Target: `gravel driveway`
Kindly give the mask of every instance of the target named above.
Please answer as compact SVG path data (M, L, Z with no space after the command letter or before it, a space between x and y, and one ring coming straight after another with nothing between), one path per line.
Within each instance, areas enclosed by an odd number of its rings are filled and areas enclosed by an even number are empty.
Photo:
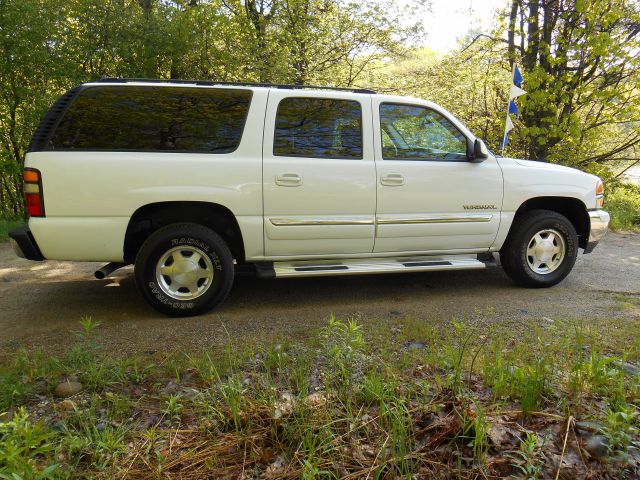
M388 321L394 317L411 316L429 322L453 317L471 318L485 311L494 321L523 321L539 319L543 317L600 320L618 316L640 319L639 301L621 308L622 295L640 300L640 235L610 233L591 255L579 255L575 270L562 284L550 289L526 289L514 286L499 267L481 270L299 279L264 280L238 277L228 301L217 311L195 318L175 319L162 316L146 305L136 292L132 267L121 269L104 281L95 280L92 273L102 264L48 261L32 262L15 257L7 242L0 243L0 353L7 355L20 346L41 346L52 353L64 350L76 339L70 332L78 330L81 316L89 315L102 325L99 330L105 344L117 352L146 352L182 348L189 350L223 344L228 337L256 339L287 336L303 337L313 328L324 324L330 313L343 317L357 315L362 323Z

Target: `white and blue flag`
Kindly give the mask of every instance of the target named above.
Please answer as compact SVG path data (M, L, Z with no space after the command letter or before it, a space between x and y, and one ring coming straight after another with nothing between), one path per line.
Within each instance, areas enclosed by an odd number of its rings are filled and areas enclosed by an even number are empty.
M514 127L514 125L510 115L515 115L515 119L519 117L519 112L515 99L527 92L521 88L523 77L517 66L514 65L512 83L510 88L509 97L508 109L505 124L505 129L501 145L501 149L504 150L504 148L509 142L508 134Z

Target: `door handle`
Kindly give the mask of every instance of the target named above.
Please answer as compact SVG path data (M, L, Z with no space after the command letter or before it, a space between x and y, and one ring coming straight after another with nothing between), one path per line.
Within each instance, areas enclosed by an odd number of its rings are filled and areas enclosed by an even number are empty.
M298 186L302 184L302 177L295 173L283 173L275 176L275 184L282 186Z
M381 176L380 181L382 185L393 186L401 186L405 184L405 179L403 175L399 173L389 173Z

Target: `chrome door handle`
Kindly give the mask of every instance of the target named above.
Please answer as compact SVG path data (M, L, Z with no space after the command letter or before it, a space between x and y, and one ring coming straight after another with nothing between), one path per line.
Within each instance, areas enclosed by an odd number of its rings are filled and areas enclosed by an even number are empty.
M302 177L295 173L283 173L275 176L275 184L282 186L298 186L302 184Z
M381 176L380 181L382 185L393 186L401 186L405 184L405 179L403 175L398 173L389 173Z

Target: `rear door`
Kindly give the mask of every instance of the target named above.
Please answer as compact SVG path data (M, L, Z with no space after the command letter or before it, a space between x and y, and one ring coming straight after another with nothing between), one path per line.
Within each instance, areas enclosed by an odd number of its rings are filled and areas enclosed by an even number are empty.
M327 256L339 254L371 253L373 249L376 199L376 177L373 147L371 104L370 95L341 92L308 92L272 89L270 93L266 112L263 157L264 217L265 253L266 257L285 256Z

